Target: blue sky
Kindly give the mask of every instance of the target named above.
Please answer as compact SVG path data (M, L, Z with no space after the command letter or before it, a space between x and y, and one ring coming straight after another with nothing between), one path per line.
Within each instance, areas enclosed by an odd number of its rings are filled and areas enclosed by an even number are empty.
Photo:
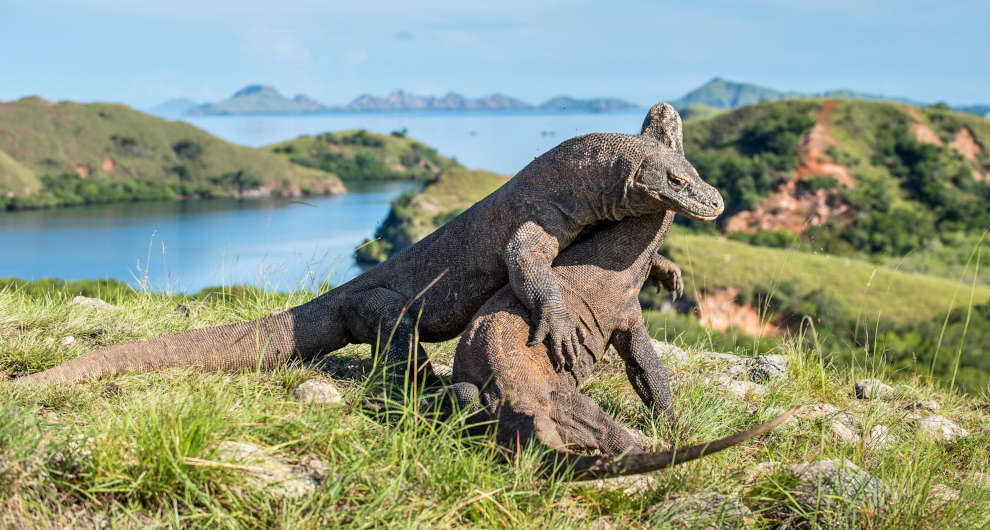
M417 94L440 95L453 90L474 98L498 91L536 104L562 93L578 97L617 96L645 105L678 97L715 76L786 90L813 92L837 88L955 104L990 103L990 1L825 1L810 2L760 1L641 1L453 0L271 1L145 0L0 0L0 101L36 94L50 100L118 101L144 109L178 96L203 101L223 99L248 83L272 84L288 96L303 93L329 104L346 103L362 93L385 94L401 87Z

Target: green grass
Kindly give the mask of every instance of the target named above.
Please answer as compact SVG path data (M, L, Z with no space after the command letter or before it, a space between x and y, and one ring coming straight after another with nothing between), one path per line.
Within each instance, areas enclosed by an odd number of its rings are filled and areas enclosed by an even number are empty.
M587 386L585 392L626 425L639 429L658 442L684 444L705 441L763 421L790 404L830 402L853 414L866 430L873 424L888 424L899 438L893 451L882 452L832 439L823 423L796 421L733 449L663 473L644 491L627 493L621 484L568 483L540 475L538 449L504 455L487 436L466 437L459 422L438 423L409 409L391 422L381 422L356 406L378 376L369 369L370 348L354 346L337 352L323 368L295 366L268 373L206 374L188 370L118 376L112 389L105 381L17 391L0 385L0 520L5 527L96 526L105 519L111 527L179 526L200 528L231 527L373 527L596 528L605 521L619 528L649 523L648 507L673 496L709 490L736 496L757 513L757 527L773 527L775 510L789 503L791 482L783 473L764 474L747 483L747 475L760 462L796 463L825 458L847 458L903 492L900 500L875 513L842 506L827 515L861 527L908 528L965 528L987 525L990 506L986 492L962 484L966 473L988 469L988 438L976 436L951 444L931 443L915 436L902 420L904 401L932 396L941 402L947 415L972 431L984 424L990 396L965 396L940 386L899 382L896 400L861 402L851 396L853 373L832 363L832 356L796 339L778 342L779 350L790 357L789 381L769 386L770 392L757 400L735 401L704 382L704 375L716 369L694 352L683 363L670 364L679 422L673 430L651 419L626 382L621 362L605 359ZM47 368L103 345L192 328L260 317L308 299L306 292L275 295L244 288L237 297L214 296L194 303L189 319L172 310L188 298L135 292L121 294L118 311L96 312L67 304L68 294L6 289L0 292L0 371ZM251 443L290 463L316 458L329 466L329 477L309 495L288 499L256 483L244 468L209 465L220 460L219 446L230 441ZM333 380L345 394L344 405L320 409L292 402L290 389L310 376ZM960 501L941 504L929 497L935 483L961 490ZM433 358L449 363L455 342L429 346ZM58 339L69 334L78 340L64 347Z
M0 209L57 206L105 201L107 194L118 194L114 200L156 199L180 196L225 197L261 187L270 188L277 194L321 194L340 190L340 181L336 176L320 170L299 166L267 151L234 145L185 123L172 122L136 111L123 105L98 103L84 104L69 102L51 103L35 97L0 104Z

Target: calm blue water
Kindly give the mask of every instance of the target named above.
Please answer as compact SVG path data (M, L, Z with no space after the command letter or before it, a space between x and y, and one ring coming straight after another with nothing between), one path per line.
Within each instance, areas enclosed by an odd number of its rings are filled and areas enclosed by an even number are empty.
M334 284L353 277L360 272L352 259L354 248L370 236L389 211L389 203L412 185L392 184L360 190L340 197L306 199L318 208L281 201L179 201L160 203L135 203L0 214L0 277L81 279L86 278L114 278L135 284L147 274L149 287L194 292L209 286L234 283L258 284L284 290L301 284L306 286L330 276ZM256 148L307 134L362 128L381 134L406 128L411 136L468 166L512 175L535 157L570 137L591 132L637 132L646 110L605 114L533 113L507 114L461 113L439 114L409 113L306 116L191 117L183 119L226 140Z
M136 285L147 267L148 287L193 292L208 286L236 283L267 286L281 290L322 281L329 275L334 284L360 273L352 257L355 247L371 234L388 213L390 202L413 185L406 183L379 186L342 196L305 199L316 208L283 200L225 200L134 203L0 214L0 277L81 279L86 278L115 278Z

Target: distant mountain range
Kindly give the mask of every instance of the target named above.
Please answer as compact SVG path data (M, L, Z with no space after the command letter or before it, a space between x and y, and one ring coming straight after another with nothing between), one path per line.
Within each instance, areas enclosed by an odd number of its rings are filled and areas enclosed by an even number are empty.
M229 99L214 103L197 104L187 99L169 101L152 109L153 113L164 115L219 115L363 112L512 110L571 110L593 112L607 112L613 110L638 109L639 105L615 98L596 98L585 100L564 96L558 96L536 107L518 99L497 93L474 99L452 92L440 98L429 96L420 96L399 90L385 97L368 94L361 95L349 104L328 106L301 94L289 99L278 92L274 87L263 85L250 85L237 92Z
M250 85L237 92L229 99L214 103L199 104L187 99L171 100L150 110L155 114L176 116L181 114L190 115L289 114L312 113L422 111L534 110L565 110L583 112L604 112L641 108L637 104L615 98L578 99L567 96L558 96L536 106L499 93L475 99L451 92L441 98L416 95L400 90L383 97L370 94L363 94L347 105L326 105L301 94L291 99L281 94L272 86ZM697 117L767 101L813 98L856 99L894 102L923 108L929 104L901 98L861 93L846 89L830 90L818 93L783 92L751 84L734 82L719 78L715 78L671 103L686 116ZM980 115L990 113L990 105L955 106L957 111Z

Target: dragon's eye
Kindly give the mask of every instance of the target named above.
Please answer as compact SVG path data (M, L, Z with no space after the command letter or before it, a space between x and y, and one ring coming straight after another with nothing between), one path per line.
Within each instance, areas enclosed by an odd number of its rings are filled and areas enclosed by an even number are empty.
M668 180L670 184L673 188L678 189L678 190L682 188L687 184L686 180L671 172L668 172Z

